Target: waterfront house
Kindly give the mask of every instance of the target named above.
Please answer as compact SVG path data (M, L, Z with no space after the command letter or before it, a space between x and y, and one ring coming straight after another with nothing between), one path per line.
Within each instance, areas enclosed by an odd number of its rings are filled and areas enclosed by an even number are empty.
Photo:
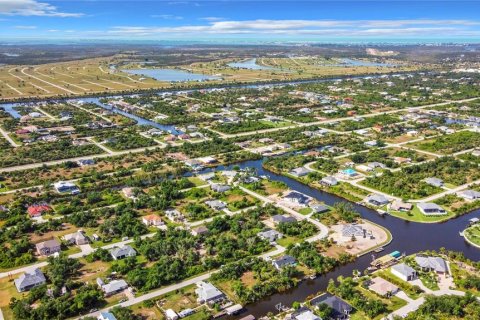
M424 256L415 256L415 261L420 268L424 271L428 272L433 271L440 274L447 274L448 272L448 268L446 263L444 259L440 257Z
M332 176L327 176L323 178L320 181L321 184L327 186L334 186L338 184L338 182L336 178Z
M39 255L43 255L47 256L61 251L61 245L59 241L55 239L53 239L42 242L36 244L36 250Z
M409 281L414 280L417 278L417 273L413 268L409 266L404 263L400 263L395 265L391 267L391 273L398 277L399 278L405 281Z
M330 209L327 205L321 204L312 204L314 205L310 205L310 209L311 208L313 213L324 213L330 211Z
M318 309L320 305L326 305L330 307L332 311L330 314L330 317L335 320L348 319L350 314L353 310L352 306L340 298L336 296L326 293L314 298L310 301L310 305Z
M110 253L113 259L115 260L119 260L123 259L127 257L132 257L136 256L136 252L132 247L128 245L125 245L121 247L116 247L110 250Z
M35 269L31 271L27 271L18 278L14 280L14 283L19 293L20 292L24 292L29 290L35 287L42 285L46 283L46 279L44 275L40 269L36 268Z
M342 229L342 236L348 238L350 238L354 236L357 237L364 237L366 233L366 229L365 231L362 226L355 224L346 224L348 225L344 225Z
M417 206L420 211L425 215L429 216L440 215L445 215L447 214L446 210L441 207L437 204L433 203L418 203Z
M225 294L218 289L213 285L210 283L202 281L201 281L196 284L197 288L196 290L195 288L195 292L197 295L197 299L198 303L207 303L212 304L223 300L226 298Z
M387 204L390 202L388 198L381 194L372 194L368 196L367 196L364 201L368 204L376 206L382 206Z
M407 203L400 200L394 200L390 205L389 209L395 211L410 211L413 207L414 206L410 203Z
M296 310L292 313L291 318L293 320L323 320L315 314L308 308L304 306Z
M285 255L271 261L274 267L278 270L283 268L284 267L288 266L292 266L296 265L296 261L295 258L289 255Z

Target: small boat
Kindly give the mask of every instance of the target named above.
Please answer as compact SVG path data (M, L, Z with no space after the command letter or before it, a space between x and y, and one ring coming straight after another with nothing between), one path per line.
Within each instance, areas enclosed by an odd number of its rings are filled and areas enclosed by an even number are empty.
M314 274L313 274L309 276L309 279L312 280L316 279L318 277Z
M378 247L380 248L376 248L374 251L375 253L379 253L385 250L384 249L383 247Z
M377 212L381 215L383 216L384 215L388 212L387 211L379 209L377 209Z
M463 232L459 232L459 235L462 237L464 237L464 232L462 231Z

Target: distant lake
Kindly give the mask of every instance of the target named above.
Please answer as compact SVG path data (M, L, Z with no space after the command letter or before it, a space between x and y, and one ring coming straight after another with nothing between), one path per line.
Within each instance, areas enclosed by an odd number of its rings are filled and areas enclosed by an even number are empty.
M153 78L160 81L176 82L187 81L199 81L212 80L221 79L218 77L195 73L191 73L186 71L181 70L169 69L126 69L121 71L131 74L145 76Z
M13 108L18 105L16 104L4 104L0 106L0 108L4 110L5 112L9 113L12 117L17 119L21 118L21 114L16 110Z
M372 67L392 67L396 66L395 64L385 63L380 63L368 61L350 59L346 58L342 59L339 65L357 66Z
M245 60L245 61L229 63L228 66L234 68L248 69L255 70L275 70L275 68L266 66L264 66L257 64L255 57L254 59Z

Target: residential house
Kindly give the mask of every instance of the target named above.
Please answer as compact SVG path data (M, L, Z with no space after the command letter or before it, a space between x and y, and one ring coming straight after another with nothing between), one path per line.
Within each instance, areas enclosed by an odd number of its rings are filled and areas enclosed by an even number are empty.
M410 211L413 207L414 206L410 203L407 203L400 200L394 200L390 205L389 209L395 211Z
M196 284L198 288L194 290L197 295L197 301L200 303L207 303L212 304L220 301L225 299L226 297L224 293L219 290L213 285L212 284L207 282L201 281Z
M291 316L291 319L298 320L323 320L315 314L308 308L304 306L303 306L293 312Z
M319 308L319 306L324 304L328 306L332 309L330 316L333 319L337 320L344 319L348 319L350 314L353 310L352 306L340 298L336 296L327 293L314 298L310 301L310 305L314 307Z
M271 243L276 241L277 240L282 238L283 237L282 233L272 229L268 229L257 233L257 235L258 237L265 240L269 241Z
M179 316L175 311L171 309L167 309L166 311L165 309L165 316L167 320L176 320L180 317Z
M338 182L336 178L332 176L327 176L323 178L320 181L321 184L327 186L334 186L338 184Z
M165 209L165 214L168 219L173 222L180 222L184 220L185 218L181 212L176 209L171 208L166 210Z
M444 184L443 180L433 177L429 177L431 178L426 178L425 181L426 183L439 188L443 187Z
M276 225L282 223L288 223L297 222L297 221L294 217L290 216L289 216L279 214L271 217L271 221Z
M44 275L40 269L38 268L33 269L35 270L27 271L18 278L14 280L14 283L19 293L20 292L24 292L29 290L35 287L42 285L46 283L46 279Z
M279 270L280 269L287 266L293 266L297 263L295 258L289 255L285 255L273 260L272 259L272 263L275 268Z
M368 196L367 196L364 201L368 204L370 204L376 206L382 206L387 204L391 201L388 198L381 194L372 194Z
M321 204L312 204L314 205L310 205L310 209L311 208L313 213L324 213L330 211L330 209L327 205Z
M59 241L55 239L53 239L42 242L36 244L36 249L38 254L47 256L61 251L61 245Z
M112 313L108 312L102 312L98 315L97 320L117 320L117 319Z
M420 211L425 215L429 216L440 215L445 215L447 214L446 210L437 204L433 203L418 203L417 206Z
M151 214L142 217L142 222L147 226L154 226L156 227L164 225L164 223L161 218L161 217L155 214Z
M399 278L405 281L409 281L414 280L418 277L417 273L413 268L409 266L404 263L400 263L395 265L391 267L391 273L398 277Z
M353 236L358 237L364 237L366 233L366 229L365 231L362 226L355 224L346 224L348 225L344 225L342 229L342 236L348 238L352 238Z
M110 250L110 253L113 259L115 260L119 260L123 259L127 257L132 257L136 256L136 252L131 246L127 245L123 245L122 247L116 247Z
M435 271L436 273L443 274L448 274L448 268L446 263L444 259L440 257L424 256L415 256L415 261L422 270L427 272L431 271Z
M473 190L465 190L457 193L457 197L458 196L465 199L465 200L469 200L471 201L480 199L480 192Z
M47 212L52 211L52 209L49 205L45 204L35 204L28 207L27 210L28 213L31 218L38 217L40 217L43 213Z
M122 187L122 192L125 197L129 199L134 201L138 199L137 198L136 193L134 188L128 187L124 187L123 189Z
M63 239L70 244L80 245L84 245L89 243L89 241L88 239L82 231L79 231L63 236Z
M82 160L78 160L77 163L80 167L89 166L94 165L95 164L95 160L91 159L84 159Z
M199 227L194 228L191 230L191 234L194 236L199 236L203 235L208 234L209 231L207 227L203 226L199 226Z
M232 188L228 185L214 183L212 184L211 185L211 189L216 192L222 193L230 190Z
M113 280L106 284L105 284L101 278L97 278L96 283L97 281L97 284L105 294L106 296L110 296L121 292L128 288L128 284L123 280Z
M368 289L383 297L390 297L396 294L399 290L399 288L395 285L384 279L380 277L376 277L371 280L369 287L368 285Z
M53 185L55 189L58 193L65 193L76 194L80 193L80 189L72 182L66 181L60 181L53 184Z
M285 200L295 204L302 205L307 205L311 200L311 198L299 192L295 191L291 191L286 195L282 198Z
M222 202L224 201L216 200L209 200L204 202L206 203L205 204L214 210L220 211L226 208L226 203Z
M298 167L300 168L296 168L290 171L289 174L296 177L302 177L308 175L311 171L304 167Z

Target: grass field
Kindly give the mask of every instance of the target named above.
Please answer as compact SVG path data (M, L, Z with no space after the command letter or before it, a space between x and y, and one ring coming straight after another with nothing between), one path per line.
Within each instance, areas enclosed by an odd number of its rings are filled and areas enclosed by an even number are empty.
M432 216L426 216L420 212L420 211L415 205L414 208L409 213L405 212L389 211L390 216L391 215L408 221L424 223L434 223L444 221L452 218L456 215L452 212L448 210L446 215Z
M10 100L33 97L72 96L100 93L109 93L141 89L166 88L173 86L169 81L158 81L152 78L131 74L110 68L111 65L115 65L124 60L122 54L110 57L88 59L31 66L27 65L10 65L0 67L0 99ZM371 73L386 73L394 71L409 71L415 69L407 65L395 68L384 67L340 66L331 63L319 64L313 58L309 60L293 58L260 58L257 63L274 68L266 70L256 70L232 68L227 65L232 59L225 59L207 63L196 63L178 67L183 70L210 75L220 76L220 80L210 81L214 83L227 83L290 80L305 78L362 74ZM139 67L134 65L125 65L126 68Z

